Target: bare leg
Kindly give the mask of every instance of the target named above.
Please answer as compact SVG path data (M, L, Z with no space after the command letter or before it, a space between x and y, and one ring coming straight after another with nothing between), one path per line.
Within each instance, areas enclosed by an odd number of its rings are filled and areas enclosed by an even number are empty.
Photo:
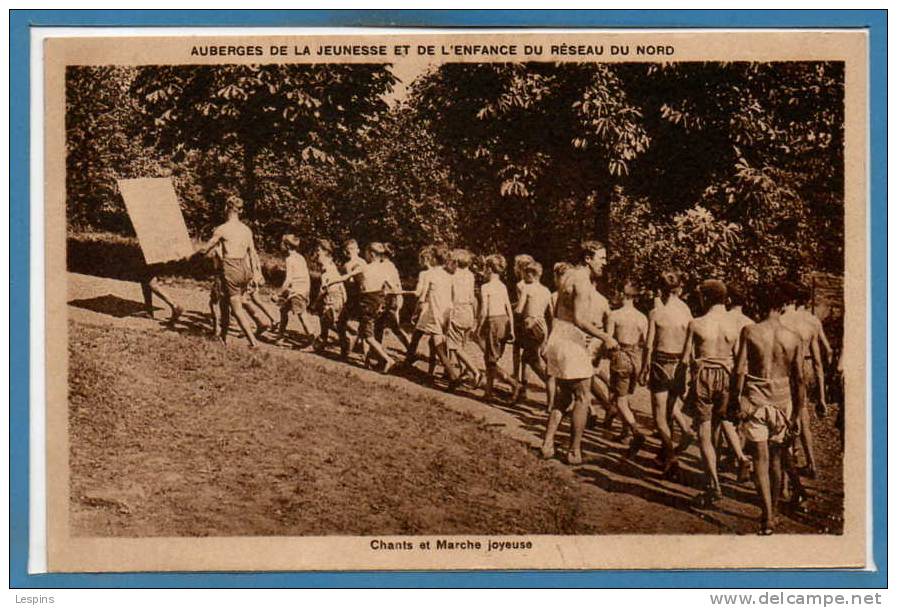
M817 469L816 464L813 435L810 425L810 421L809 408L804 408L801 415L801 432L800 439L806 461L807 471L808 477L815 478Z
M721 490L718 475L716 454L713 443L713 424L709 419L701 422L698 428L699 445L703 463L711 485L711 489L715 496L721 497Z
M477 385L479 381L481 374L476 365L468 355L460 349L458 349L453 351L461 365L467 369L474 377Z
M257 290L250 295L250 299L255 306L264 314L267 319L267 325L272 328L276 323L276 321L267 308L259 298Z
M435 338L431 335L428 343L429 347L429 358L428 375L432 376L435 375L437 356L437 352Z
M773 523L773 510L772 495L770 479L770 457L768 445L766 441L761 441L753 444L755 451L754 479L761 501L762 516L761 530L767 530L771 531Z
M729 420L723 420L720 425L722 432L740 464L741 463L745 463L748 459L743 450L742 440L734 423Z
M570 450L568 457L568 464L578 464L582 463L581 443L587 419L588 414L590 379L583 379L575 384L573 388L574 392L573 397L575 401L572 416L572 426Z
M230 320L231 308L229 299L221 299L221 333L220 335L222 342L225 342L230 330Z
M219 327L219 321L220 323L218 308L218 301L215 297L210 297L209 304L210 315L211 321L211 329L213 335L218 335Z
M415 328L410 342L406 350L406 355L404 364L409 366L413 364L417 357L417 352L420 341L424 334L419 330Z
M662 455L664 462L674 458L674 446L672 436L667 417L667 407L668 391L651 392L652 411L654 419L655 425L660 435L663 446Z
M365 349L368 345L384 362L385 366L382 373L387 373L395 363L387 353L381 344L372 336L365 338L364 343ZM367 359L367 352L365 355L365 359Z
M250 346L254 348L257 346L257 342L250 329L249 324L249 320L243 308L242 296L238 295L229 296L230 306L238 324L249 342Z
M146 284L150 291L168 305L171 310L171 314L170 323L174 323L179 317L183 313L183 309L162 289L161 285L156 277L152 277ZM150 296L150 310L152 307L152 299ZM144 289L144 298L146 302L146 292Z
M543 456L547 459L553 457L555 453L554 443L555 439L555 435L562 420L563 416L563 411L559 409L552 409L549 414L546 430L541 450Z

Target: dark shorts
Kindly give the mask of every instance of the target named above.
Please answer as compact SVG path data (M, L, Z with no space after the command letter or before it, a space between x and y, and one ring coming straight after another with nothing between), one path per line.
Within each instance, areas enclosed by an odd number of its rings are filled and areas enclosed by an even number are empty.
M358 304L358 313L359 322L358 335L362 338L369 338L375 336L375 326L379 317L382 313L384 302L384 296L382 292L369 292L360 294L357 300Z
M279 302L281 311L292 312L298 315L304 314L307 310L308 306L308 300L303 294L290 294L280 298Z
M517 335L522 349L529 351L538 351L542 346L547 338L547 328L544 321L533 317L525 317L522 322L520 329Z
M728 418L730 413L728 412L731 377L730 373L725 367L713 365L706 365L697 364L692 377L691 388L687 402L687 413L694 418L696 425L708 421L719 419Z
M669 392L675 390L680 393L684 392L685 374L685 367L680 364L681 355L659 351L655 351L652 356L652 360L650 368L648 386L650 391L655 393L662 392Z
M627 347L622 345L611 352L610 367L610 388L615 395L620 396L632 394L636 387L641 366L640 350L636 347Z
M224 293L229 297L238 296L242 296L246 291L253 278L249 258L246 257L242 258L222 258L222 276L224 289Z
M487 317L481 329L480 336L482 343L484 354L485 365L494 367L503 355L507 340L510 334L509 320L506 315Z

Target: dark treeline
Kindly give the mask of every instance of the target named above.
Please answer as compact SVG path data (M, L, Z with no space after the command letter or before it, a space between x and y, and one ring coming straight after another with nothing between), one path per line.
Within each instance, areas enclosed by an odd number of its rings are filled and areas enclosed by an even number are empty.
M396 82L387 65L324 65L73 67L67 69L67 214L71 229L131 230L114 178L173 176L192 236L203 239L222 218L223 201L233 192L245 199L248 219L264 248L273 249L283 233L292 232L309 242L318 238L390 241L399 251L399 265L411 273L419 246L436 241L480 252L529 253L547 265L567 257L571 245L586 236L609 242L611 283L629 275L650 289L660 269L678 265L695 280L713 276L752 286L776 276L805 282L810 271L843 272L843 63L791 62L787 63L563 64L446 64L417 78L397 104L384 101Z

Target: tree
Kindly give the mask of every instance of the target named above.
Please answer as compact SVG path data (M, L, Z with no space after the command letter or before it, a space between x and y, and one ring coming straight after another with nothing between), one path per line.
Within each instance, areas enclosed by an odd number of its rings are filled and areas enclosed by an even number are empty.
M411 107L433 133L454 181L465 195L460 217L465 224L462 230L474 242L515 254L522 249L551 261L563 256L570 242L587 235L606 237L609 196L617 179L628 172L631 162L648 148L649 138L641 125L639 109L631 104L613 64L534 63L500 64L457 64L444 64L411 85Z
M295 167L297 163L339 163L363 156L362 135L388 109L381 96L392 88L395 78L384 64L285 64L279 65L149 66L140 68L131 88L142 118L140 128L145 143L169 155L174 163L183 160L190 151L209 152L235 160L241 169L238 189L245 202L247 217L256 222L265 211L258 183L260 163Z

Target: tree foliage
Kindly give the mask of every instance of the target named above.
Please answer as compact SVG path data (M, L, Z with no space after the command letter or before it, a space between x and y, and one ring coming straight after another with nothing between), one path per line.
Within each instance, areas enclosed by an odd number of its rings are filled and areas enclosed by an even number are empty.
M218 221L226 194L238 191L249 204L249 217L265 246L272 247L287 230L303 237L394 241L407 268L419 246L436 241L512 255L528 251L546 264L566 258L570 244L587 237L609 240L613 276L630 275L649 288L660 271L676 265L697 279L714 276L752 286L763 279L787 276L798 280L811 271L843 272L844 106L844 64L828 62L736 63L584 63L446 64L430 69L410 85L406 98L387 105L395 79L387 66L361 64L74 67L67 70L67 206L70 223L123 230L127 223L114 184L114 177L173 175L190 230L201 237Z

